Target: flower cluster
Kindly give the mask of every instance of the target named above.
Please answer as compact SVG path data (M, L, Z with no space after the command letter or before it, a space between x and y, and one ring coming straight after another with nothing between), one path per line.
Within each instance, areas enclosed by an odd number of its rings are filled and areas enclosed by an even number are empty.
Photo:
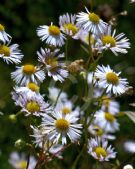
M112 145L109 145L108 141L116 139L115 134L119 129L120 123L119 125L118 119L121 114L119 102L114 99L125 94L129 86L126 78L121 78L121 72L118 72L112 69L109 64L105 65L99 65L100 58L103 57L104 51L110 50L114 55L118 56L119 53L126 54L130 44L129 39L122 33L116 35L116 31L110 24L103 21L100 16L85 8L86 12L80 12L77 14L72 15L67 13L59 17L59 25L54 25L51 21L50 25L42 25L37 28L37 35L45 44L45 48L41 47L39 51L37 51L37 64L27 63L22 65L21 62L23 55L18 48L17 44L10 45L11 40L11 36L6 33L3 25L0 25L0 57L8 64L13 63L18 64L15 71L11 73L11 77L15 83L15 85L11 94L15 105L19 107L19 114L23 113L28 120L29 134L36 148L41 150L38 156L37 168L40 167L40 159L42 164L53 159L53 157L63 158L61 153L63 152L65 148L71 144L82 145L87 146L87 153L100 162L108 161L116 157L116 153ZM67 50L67 43L69 39L80 42L83 49L88 53L89 57L87 63L82 59L71 62L68 62L69 57ZM74 80L77 75L81 80L83 79L85 87L75 96L76 89L72 91L72 97L63 87L70 82ZM27 165L24 155L21 162L16 152L11 154L10 163L15 169L25 169ZM46 87L45 93L42 93L42 84L51 80L62 87L60 88L55 87L52 85ZM33 163L35 167L36 160L33 160L29 166ZM133 167L125 166L124 168L131 168ZM63 51L63 46L65 46L65 51ZM17 118L18 113L14 114ZM31 156L28 160L31 161ZM78 81L74 83L79 83Z

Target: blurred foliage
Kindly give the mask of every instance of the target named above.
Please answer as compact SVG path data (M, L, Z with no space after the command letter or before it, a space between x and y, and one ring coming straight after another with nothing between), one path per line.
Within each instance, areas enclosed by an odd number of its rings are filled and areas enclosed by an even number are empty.
M87 6L90 10L90 0L52 0L54 1L46 0L0 0L0 23L4 24L8 33L12 36L12 43L18 43L24 55L23 63L32 62L37 63L36 51L40 49L40 47L45 45L39 39L36 34L36 28L40 25L49 24L52 22L58 24L59 15L66 13L76 13L82 10L84 10L84 6ZM101 63L105 64L109 64L117 70L122 72L122 76L127 77L131 85L135 86L135 59L134 55L135 51L135 38L134 34L135 22L135 14L134 16L135 4L129 4L128 0L94 0L94 6L93 10L100 14L104 19L108 21L110 20L112 15L117 17L117 33L124 32L130 40L131 44L131 48L128 54L124 55L120 55L117 57L107 52L103 58L102 57ZM9 65L9 66L1 60L0 65L0 111L4 113L4 115L0 117L0 147L1 151L0 160L0 169L11 169L8 163L9 153L15 150L14 144L17 139L22 138L29 140L25 127L26 121L20 116L17 121L18 122L13 123L8 119L8 115L11 114L17 113L17 109L12 101L10 93L12 89L13 83L10 77L10 72L15 70L15 66ZM115 145L118 151L118 158L121 160L128 157L128 153L123 153L123 149L122 144L124 140L131 139L135 139L134 129L134 124L126 117L125 117L119 121L121 121L121 132L117 132L118 139L116 145ZM75 152L69 151L75 147L70 147L64 154L64 161L60 160L53 162L52 167L58 169L63 167L63 169L70 168L77 155L77 147ZM69 46L69 56L70 60L74 60L76 58L82 58L86 59L86 55L79 46L79 42L75 41L71 41L71 44ZM81 158L78 168L83 169L91 169L90 164L92 159L85 153ZM133 102L134 96L135 95L128 97L120 99L120 101L123 110L127 110L130 108L127 103ZM110 17L104 17L103 12L103 8L105 4L108 4L112 12ZM127 16L121 16L117 14L125 10L129 11ZM43 91L47 91L48 82L43 85ZM79 85L75 85L76 88ZM57 163L60 166L56 166ZM70 94L72 95L72 90Z

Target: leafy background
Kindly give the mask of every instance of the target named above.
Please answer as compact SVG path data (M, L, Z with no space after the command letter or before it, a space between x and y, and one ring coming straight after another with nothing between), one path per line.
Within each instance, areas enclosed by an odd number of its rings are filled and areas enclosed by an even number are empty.
M58 25L58 19L59 15L66 13L76 13L83 10L86 5L90 10L90 0L52 0L54 1L46 0L0 0L0 23L6 26L6 30L13 38L11 43L18 43L24 55L23 63L37 63L36 51L40 49L40 47L45 45L39 39L36 34L36 28L40 25L49 25L51 21ZM135 17L134 12L135 8L135 4L129 4L129 0L94 0L94 6L93 10L100 14L104 20L109 21L112 15L117 17L117 33L124 32L130 40L131 44L131 48L127 55L120 55L117 57L111 54L111 52L106 52L104 57L100 62L105 65L110 64L116 71L121 71L123 77L127 77L131 86L135 86L135 41ZM9 155L12 151L16 150L14 146L15 141L19 138L23 138L25 140L29 140L25 127L26 121L23 116L19 117L16 122L11 122L8 117L11 114L17 113L18 110L15 106L11 98L10 93L14 84L10 77L10 73L15 70L15 67L11 65L8 65L1 60L0 63L0 111L4 113L4 115L0 117L0 147L1 151L0 158L0 169L11 169L8 163ZM121 161L129 157L128 153L124 151L122 144L125 140L130 139L135 140L135 135L134 131L135 125L126 117L124 117L119 120L121 125L120 130L117 134L118 139L113 143L116 148L118 152L118 159ZM54 162L48 165L52 168L58 169L62 168L66 169L71 167L72 162L75 160L78 153L80 151L78 147L72 147L68 148L64 154L64 160L54 160ZM69 54L68 58L71 60L75 60L75 58L80 58L87 59L87 57L80 47L78 41L71 41L71 44L69 46ZM91 164L94 160L85 153L78 164L77 169L91 169ZM120 102L121 106L121 110L135 110L127 104L134 101L135 96L134 94L131 96L127 96L123 98L117 98ZM109 4L109 10L111 11L111 15L105 17L103 7L104 4ZM49 82L45 82L42 87L43 91L47 92ZM124 16L116 15L124 10L128 10L128 15ZM70 92L67 87L66 89L71 96L73 92L73 86L70 86ZM80 89L79 83L75 87ZM135 160L133 159L131 164L135 164ZM28 149L22 150L27 152ZM61 87L61 84L55 84L58 85Z

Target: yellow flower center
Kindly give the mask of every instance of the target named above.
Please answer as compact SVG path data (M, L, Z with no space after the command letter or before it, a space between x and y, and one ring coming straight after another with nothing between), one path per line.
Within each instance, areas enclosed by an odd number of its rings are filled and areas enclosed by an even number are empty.
M107 156L107 154L106 150L102 147L96 147L95 150L95 152L98 158L100 158L100 156L105 157Z
M58 119L57 121L56 119L55 125L58 130L62 131L66 131L69 127L69 122L67 120L63 119Z
M70 114L71 113L71 109L67 107L65 107L62 109L62 113L66 115L66 114Z
M49 33L54 36L59 36L60 35L60 31L59 27L52 25L50 26L49 27Z
M115 38L111 37L113 36L107 35L105 36L103 36L102 39L103 45L110 44L111 47L115 47L116 46L116 42Z
M119 82L119 77L115 74L117 73L112 72L108 72L106 75L106 78L107 82L113 84L113 85L117 85Z
M18 164L17 164L20 169L26 169L27 165L27 161L23 160L21 161L19 161Z
M78 28L74 25L70 23L69 24L65 24L64 26L65 32L67 29L70 33L70 30L73 34L74 35L78 32Z
M2 45L0 47L0 54L8 57L9 55L10 57L10 48L8 46Z
M24 73L28 75L30 75L34 73L35 73L36 69L34 65L26 64L28 65L24 65L23 70Z
M28 83L27 87L31 90L35 92L38 92L39 91L39 87L34 83Z
M98 126L94 126L94 130L95 130L97 136L102 136L104 132L103 129Z
M3 25L1 23L0 25L0 31L4 31L5 29Z
M89 20L95 24L98 24L100 20L100 17L94 13L89 13Z
M114 115L108 112L106 112L105 115L105 119L110 122L113 122L115 119Z
M26 104L26 109L30 112L32 113L40 111L40 107L38 103L34 101L31 101Z
M58 62L56 58L52 57L48 57L48 59L46 59L46 63L52 67L50 68L56 68L58 66Z

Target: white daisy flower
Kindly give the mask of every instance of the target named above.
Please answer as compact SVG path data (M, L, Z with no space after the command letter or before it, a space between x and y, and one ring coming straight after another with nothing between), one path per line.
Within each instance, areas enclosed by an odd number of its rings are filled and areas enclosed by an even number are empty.
M39 52L37 52L38 57L38 61L43 64L45 65L45 71L47 71L48 76L53 78L56 81L60 80L58 81L63 82L66 77L67 79L68 74L68 70L67 72L66 67L64 63L58 60L64 57L64 55L62 54L58 54L59 50L56 50L52 52L51 53L50 49L45 49L44 51L41 47L41 53Z
M21 109L22 107L21 112L25 112L27 114L25 114L26 116L31 115L39 116L44 115L44 114L49 112L51 109L51 108L48 103L44 102L44 100L42 96L40 95L32 94L34 95L26 95L25 93L21 93L23 94L20 94L17 100L14 100L16 105L21 107ZM13 99L16 97L12 97Z
M67 93L59 91L61 90L55 87L50 87L48 88L49 92L49 96L48 96L50 100L54 103L57 101L57 97L58 99L58 102L63 102L67 101L68 95L67 97ZM58 97L59 96L59 99Z
M43 148L44 145L42 144L47 144L45 143L49 141L47 135L46 131L43 131L45 130L41 127L35 127L31 125L31 127L33 130L33 135L30 135L36 139L32 142L34 143L36 147L39 146L37 147Z
M118 130L119 130L119 123L117 121L116 116L115 118L116 114L117 113L112 112L114 113L110 112L105 112L101 110L100 110L96 112L95 117L96 117L95 119L95 123L97 124L107 132L111 132L109 133L113 132L112 133Z
M1 23L0 25L0 41L2 41L4 43L8 42L11 38L11 36L5 32L5 28Z
M39 86L38 86L34 83L28 83L27 86L23 87L17 87L19 86L14 87L14 91L12 93L11 91L12 97L13 100L17 100L20 95L23 94L27 94L25 95L30 96L34 94L40 95L39 90Z
M40 38L41 40L46 42L47 44L56 46L60 46L64 45L65 36L64 36L62 32L61 34L60 28L54 25L53 24L52 22L50 26L45 25L41 26L37 29L37 34Z
M89 12L87 8L84 9L86 9L86 13L84 12L82 12L78 13L77 17L77 21L78 25L84 29L85 30L89 32L89 31L94 34L103 34L106 29L107 25L107 23L106 23L102 20L100 18L97 14Z
M62 113L53 111L51 115L49 115L45 114L43 119L42 125L41 125L48 134L48 138L51 140L52 140L57 143L60 141L62 141L62 144L67 144L67 137L66 139L67 135L71 141L72 142L73 142L77 141L80 137L82 126L81 124L77 124L78 118L73 114L66 114L64 117Z
M80 108L78 107L74 108L74 106L72 102L67 100L68 101L62 102L57 102L57 104L55 108L58 112L60 112L64 115L72 113L75 115L73 116L79 116L80 114Z
M88 131L94 136L97 137L101 137L108 140L113 140L117 138L113 135L108 133L102 128L97 124L94 123L92 124L88 127Z
M7 64L12 63L13 65L13 63L17 64L21 63L22 57L24 56L20 51L18 48L20 46L18 44L14 44L10 46L4 45L0 45L0 58L2 58Z
M97 68L95 72L95 76L98 81L97 83L99 87L104 88L106 89L106 93L112 93L116 95L120 95L120 94L124 93L128 85L127 79L123 78L120 78L119 76L121 73L122 72L116 73L111 69L109 65L107 67L101 66L97 66Z
M124 144L124 147L126 151L131 153L135 153L135 141L128 140L130 141L126 141Z
M127 165L124 166L123 169L134 169L132 165L127 164Z
M92 138L89 140L88 147L88 153L94 157L96 159L102 162L103 161L109 161L109 159L117 157L116 156L116 152L114 152L114 148L112 148L111 144L109 147L108 145L108 141L102 138L98 137L94 138Z
M101 109L104 111L112 112L116 113L120 112L120 106L118 102L110 98L109 96L105 95L101 98L102 100L102 104Z
M31 127L33 130L33 135L30 135L35 138L35 141L33 141L34 145L35 143L37 147L38 146L41 148L43 148L45 153L48 151L49 153L53 154L57 157L61 159L62 158L61 154L64 147L63 145L52 143L54 142L50 142L50 139L49 141L48 136L45 130L43 130L45 129L41 127L37 127L31 126Z
M25 154L24 153L20 154L17 152L12 152L10 155L9 163L13 166L11 167L14 167L16 169L26 169L27 165L27 158ZM37 162L35 158L36 157L30 156L30 159L28 169L34 169L36 165Z
M116 32L116 31L115 29L112 34L112 28L111 26L108 26L106 31L99 37L101 38L97 38L97 40L99 44L100 48L106 49L110 49L114 54L115 55L117 56L119 52L120 53L126 54L127 53L127 49L130 48L130 43L128 41L130 40L126 38L124 33L120 33L119 35L115 36Z
M37 70L39 69L35 66L31 64L26 64L20 67L17 66L16 68L18 69L16 71L11 73L12 80L13 79L16 83L17 84L22 85L26 85L31 82L36 83L36 84L40 82L43 82L44 78L45 80L45 75L43 70Z
M80 28L79 27L76 23L76 15L71 15L73 14L70 15L67 13L59 17L59 21L60 29L66 34L70 36L72 36L72 38L77 39L78 39L79 32Z

